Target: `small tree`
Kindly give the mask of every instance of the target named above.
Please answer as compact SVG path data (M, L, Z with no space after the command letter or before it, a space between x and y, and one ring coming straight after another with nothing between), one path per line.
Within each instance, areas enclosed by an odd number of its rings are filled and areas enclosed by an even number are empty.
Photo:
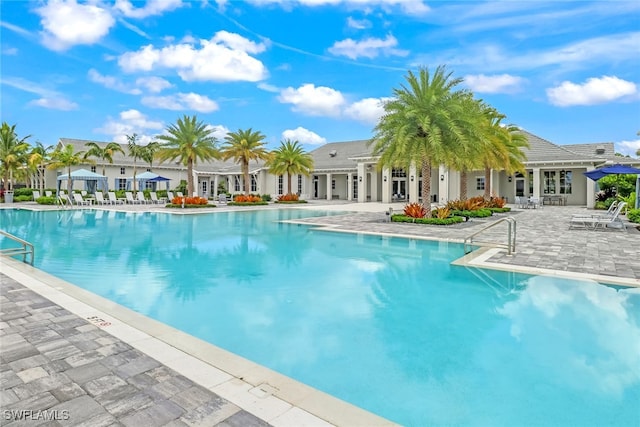
M86 159L84 151L75 152L73 145L67 144L56 147L58 148L52 153L52 162L47 166L51 169L67 168L67 191L70 196L72 193L71 166L82 164L88 162L93 164L93 161Z
M126 135L128 143L129 156L133 157L133 191L136 192L137 190L136 183L137 163L137 159L143 158L144 152L144 147L137 144L139 138L137 134L133 133L132 135Z
M249 162L252 160L270 160L270 154L267 150L264 143L265 135L258 131L254 131L250 128L247 130L239 130L235 132L230 132L225 138L225 142L221 149L222 160L234 159L235 163L240 163L244 181L245 194L249 194L251 190L251 183L249 175Z
M313 159L310 154L306 153L297 140L293 141L287 139L281 143L280 147L273 151L271 158L268 162L269 172L279 175L287 174L287 190L290 195L292 192L292 174L302 174L308 177L313 169Z
M15 130L16 124L10 126L4 121L0 130L0 164L2 172L3 182L7 190L13 190L13 175L16 170L26 162L26 155L29 145L26 141L30 136L19 138Z
M125 153L121 145L117 143L113 142L108 143L104 146L101 146L94 142L89 142L84 145L90 149L84 154L85 158L94 157L99 159L103 161L102 170L102 175L106 175L106 163L113 164L113 155L118 152L124 155Z

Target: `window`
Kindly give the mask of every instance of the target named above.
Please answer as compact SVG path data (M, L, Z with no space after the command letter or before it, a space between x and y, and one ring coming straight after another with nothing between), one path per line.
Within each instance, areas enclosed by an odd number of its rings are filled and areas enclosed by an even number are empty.
M151 172L151 168L147 168L146 170L147 172Z
M257 192L257 178L255 175L251 175L251 191L253 192Z
M529 192L530 196L531 194L532 196L534 187L533 178L533 171L529 171L528 174Z
M206 196L207 194L207 187L208 189L207 181L202 181L201 184L202 194Z
M572 194L572 171L561 170L559 176L559 186L560 194Z
M476 177L476 190L484 190L485 188L485 178L483 177Z
M392 172L391 176L393 177L397 177L406 178L406 171L403 169L398 169L394 168L393 170L392 168Z
M120 173L121 175L125 175L126 171L125 173L125 168L123 167L120 168Z
M119 190L126 190L126 179L116 179L116 188Z
M336 180L334 179L332 179L331 184L332 190L335 190L336 188Z
M298 187L297 191L299 195L300 194L302 193L302 175L298 175L298 182L297 187Z
M358 181L357 179L353 179L353 199L356 200L357 200L358 196Z
M277 194L282 195L280 194L284 194L283 191L283 175L279 175L278 177L277 188Z
M556 194L556 171L545 171L544 174L543 193L546 194Z
M241 186L240 177L238 176L234 176L235 180L234 178L235 183L234 187L236 192L242 191L241 190Z
M90 172L96 173L96 166L91 166L90 170L92 171Z

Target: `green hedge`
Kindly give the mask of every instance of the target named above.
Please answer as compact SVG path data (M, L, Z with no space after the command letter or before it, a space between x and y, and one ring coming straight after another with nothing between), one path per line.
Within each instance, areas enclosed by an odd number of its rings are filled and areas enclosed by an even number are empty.
M492 210L485 208L474 210L469 211L469 210L460 211L462 210L454 210L450 213L454 216L460 216L470 218L483 218L492 216Z
M264 205L268 205L268 202L264 201L260 201L262 202L228 202L227 205L232 206L253 206Z
M33 197L33 189L29 188L19 188L14 190L14 200L17 201L31 201ZM26 199L17 199L20 197L29 197Z
M186 204L185 203L184 208L209 208L216 207L216 205L210 204L204 205ZM182 204L174 204L170 203L166 205L165 206L165 207L170 208L183 208Z
M305 200L291 201L277 201L277 200L273 203L284 204L294 204L309 203Z
M489 210L493 213L504 213L512 211L510 207L506 207L500 208L494 207L496 208L482 208L485 209Z
M640 209L629 209L627 213L627 217L630 222L635 223L640 223Z
M420 224L443 225L449 225L464 222L464 218L459 216L454 216L443 219L437 218L415 218L400 214L396 214L391 216L391 222L416 223Z
M46 205L55 205L57 201L58 200L54 197L49 197L43 196L39 198L35 201L39 204Z

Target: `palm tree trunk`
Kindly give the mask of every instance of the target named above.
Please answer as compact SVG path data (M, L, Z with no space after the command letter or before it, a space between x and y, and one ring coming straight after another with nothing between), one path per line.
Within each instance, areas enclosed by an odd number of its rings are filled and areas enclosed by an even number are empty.
M467 198L467 171L463 169L463 170L460 171L460 199L462 200L466 200Z
M491 184L491 168L485 167L485 183L484 198L488 200L491 196L492 191Z
M250 194L250 190L249 171L249 165L248 161L244 161L242 167L244 182L244 187L245 193L246 195Z
M422 164L422 202L426 209L426 217L431 218L431 204L430 200L431 186L431 162L427 159L423 159Z
M193 170L193 159L188 159L187 164L187 197L192 197L194 191Z
M133 176L133 191L134 193L137 191L136 188L136 170L137 172L136 159L134 155Z
M292 186L292 177L290 173L288 172L287 171L288 185L288 194L292 194L291 188Z
M71 170L71 166L68 166L67 185L67 191L69 199L71 199L72 191L72 187Z

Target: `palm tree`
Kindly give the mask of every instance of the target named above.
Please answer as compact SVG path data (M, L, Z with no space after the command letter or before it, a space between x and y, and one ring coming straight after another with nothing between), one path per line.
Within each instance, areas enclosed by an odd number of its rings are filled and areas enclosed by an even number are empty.
M265 136L259 131L254 131L250 128L247 130L239 130L235 132L230 132L225 138L225 142L221 149L222 160L234 159L235 163L240 163L244 181L245 194L249 194L251 189L251 183L249 177L249 162L252 160L270 160L270 154L267 150L264 142Z
M156 154L161 148L161 144L156 141L153 141L144 146L143 147L141 158L149 164L150 170L153 166L153 162Z
M131 135L126 135L128 143L129 156L133 158L133 191L135 192L137 191L136 186L136 178L137 166L136 162L138 158L142 158L144 154L144 147L137 144L138 136L135 132Z
M52 161L48 166L49 169L67 168L67 194L71 197L72 191L71 166L82 164L87 162L92 163L92 161L86 159L84 151L75 152L73 145L69 144L57 146L55 151L51 154Z
M313 159L311 155L305 152L297 140L293 141L286 139L277 149L272 152L272 156L268 163L269 167L269 172L278 175L287 174L287 193L292 194L292 174L302 174L308 177L313 169Z
M196 116L189 117L185 114L183 118L179 118L175 125L171 125L166 128L167 134L157 136L157 139L164 142L161 146L157 153L157 158L161 161L169 160L173 161L178 159L182 165L186 165L187 169L187 194L191 196L194 192L193 168L197 161L208 161L219 158L220 154L216 146L216 139L212 134L214 129L198 120Z
M30 136L19 138L15 130L16 124L10 126L4 121L0 130L0 164L2 173L3 183L6 190L12 190L13 186L13 174L18 168L24 164L25 160L25 156L28 149L29 145L26 141Z
M84 145L89 148L85 154L85 158L94 157L99 159L103 161L102 170L102 175L106 177L106 163L113 164L113 158L114 154L119 152L124 155L125 153L121 145L117 143L113 142L108 143L103 146L101 146L94 142L89 142Z
M445 66L439 66L432 75L427 69L420 69L417 76L410 71L406 77L407 86L403 85L398 89L393 90L393 99L384 104L385 113L376 126L374 137L370 142L373 146L373 154L380 155L379 166L393 167L414 163L421 165L422 179L422 203L429 203L431 190L431 173L432 165L451 164L457 152L462 156L468 155L467 123L457 119L463 116L463 99L468 96L468 92L454 89L463 81L459 78L452 78L452 73L446 71ZM426 214L430 216L430 208Z
M36 187L41 190L44 190L45 186L45 172L46 166L51 157L51 152L56 148L52 145L46 147L38 140L28 156L28 164L30 168L37 176L37 183Z

